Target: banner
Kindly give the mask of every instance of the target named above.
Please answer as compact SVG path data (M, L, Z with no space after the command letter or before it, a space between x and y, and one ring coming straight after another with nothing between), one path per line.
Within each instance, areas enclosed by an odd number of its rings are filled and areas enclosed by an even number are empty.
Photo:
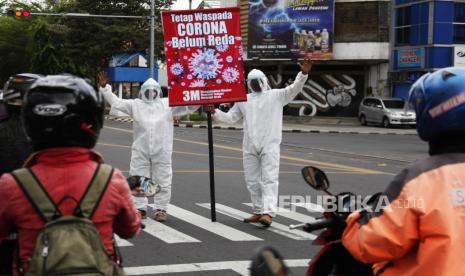
M334 0L249 0L248 44L248 58L283 59L309 58L314 59L327 60L332 58L334 29Z
M162 12L168 80L169 102L170 106L211 104L218 103L243 101L247 100L244 82L242 39L240 29L240 11L238 7L233 8L173 11L166 11Z

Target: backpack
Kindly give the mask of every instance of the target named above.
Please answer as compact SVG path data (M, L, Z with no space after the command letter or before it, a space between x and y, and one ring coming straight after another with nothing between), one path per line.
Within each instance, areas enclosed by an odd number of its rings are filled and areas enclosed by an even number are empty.
M107 252L97 229L91 219L110 181L113 171L112 167L101 163L97 168L92 179L83 196L79 202L71 196L66 196L56 205L51 199L32 171L27 168L16 170L12 173L21 188L35 209L44 221L45 225L40 231L37 238L34 252L29 262L29 267L26 276L85 275L90 276L105 275L125 275L121 268L114 262ZM72 199L78 203L72 216L63 216L57 206L65 199Z

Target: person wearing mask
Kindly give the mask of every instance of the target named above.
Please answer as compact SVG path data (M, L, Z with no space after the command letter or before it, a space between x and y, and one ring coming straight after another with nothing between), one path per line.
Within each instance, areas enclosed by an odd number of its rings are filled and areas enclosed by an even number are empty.
M372 263L375 275L464 275L463 262L465 223L465 68L451 67L423 75L412 85L408 101L416 112L417 130L419 137L428 143L430 157L416 162L399 173L372 205L380 208L370 208L351 214L347 220L347 227L343 235L343 244L355 258L365 263Z
M295 81L287 87L282 89L271 89L266 76L262 71L255 69L251 70L247 77L247 84L249 92L246 102L238 102L226 113L210 105L205 107L207 111L214 113L215 120L231 124L243 119L244 134L243 143L243 161L246 184L251 196L253 207L253 214L249 217L244 219L244 222L258 222L266 226L270 226L277 210L279 178L280 148L282 136L282 125L283 107L293 100L302 90L312 66L311 60L305 60L300 66L301 71L297 75Z
M161 222L166 221L168 207L171 197L172 173L173 124L173 117L186 115L198 109L198 106L180 107L169 107L168 98L162 98L162 93L160 85L154 79L150 78L141 86L139 98L127 100L121 99L112 93L111 87L108 83L106 73L102 72L98 75L100 91L113 109L120 111L130 116L133 120L133 140L129 175L143 177L150 180L157 186L158 190L154 197L155 212L154 219ZM141 212L143 216L146 211L148 201L147 197L135 197L137 207Z
M92 150L96 143L103 124L104 106L103 97L95 91L93 87L83 79L68 75L54 75L40 78L34 82L24 97L21 116L24 123L25 131L31 142L34 153L28 159L23 168L3 175L0 180L0 241L6 238L17 229L19 244L19 250L15 264L14 275L19 275L33 268L44 268L35 266L31 259L39 258L48 252L57 252L57 245L44 243L48 250L38 256L33 254L36 247L36 240L43 231L44 225L64 217L77 216L91 220L104 247L109 262L118 263L118 257L114 246L113 233L123 238L131 238L141 230L141 219L131 199L131 192L123 175L119 170L103 164L103 158L96 152ZM103 185L100 193L93 195L92 190L104 167L108 176L99 183ZM38 193L42 195L42 201L36 201ZM90 197L99 199L93 202L86 199ZM93 206L91 212L85 213L89 206ZM64 245L74 240L62 240ZM24 181L24 174L29 176L28 181ZM55 211L44 208L51 205ZM74 252L60 252L66 255ZM57 265L46 269L56 269ZM91 204L84 206L84 202ZM80 264L77 260L73 264Z

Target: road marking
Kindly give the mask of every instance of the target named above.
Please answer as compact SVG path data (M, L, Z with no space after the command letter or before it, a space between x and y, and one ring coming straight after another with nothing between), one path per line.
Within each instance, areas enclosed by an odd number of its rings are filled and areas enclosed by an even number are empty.
M350 166L330 163L306 159L281 155L281 159L284 159L288 160L301 162L307 164L315 164L321 166L325 166L328 168L338 169L352 171L362 172L368 174L386 174L385 172L374 170L361 168ZM242 148L238 148L215 144L214 147L233 151L237 151L242 152ZM208 143L194 141L176 138L173 140L188 143L208 146Z
M326 174L365 174L365 172L353 171L325 171ZM173 153L197 156L208 157L208 154L192 152L180 151L173 151ZM126 148L130 149L130 146L114 144L104 143L97 143L97 145L108 147ZM238 160L242 160L242 157L227 156L221 155L215 155L215 158L225 159ZM281 165L284 165L300 167L307 165L307 164L284 162L280 162ZM202 171L176 171L182 173L190 173L190 172L194 173L209 172L209 171L204 170ZM279 173L288 174L300 174L300 171L290 172L282 171ZM233 172L244 172L242 171L227 171L215 170L215 172L222 173L222 172L226 173ZM323 166L319 166L320 169L334 169L331 167ZM384 173L390 175L390 173Z
M143 222L146 226L143 231L169 244L180 243L187 243L200 242L199 240L192 237L176 230L166 225L149 218L145 219L147 220L143 220Z
M265 228L270 231L289 238L296 240L313 240L317 237L315 235L299 230L290 230L288 226L274 222L273 222L269 228ZM250 216L250 214L244 212L224 205L216 203L216 211L227 216L234 218L241 221L246 217ZM198 206L205 208L210 209L210 203L197 203Z
M121 238L115 234L114 237L116 243L118 247L122 247L133 246L135 245L130 242L126 240Z
M326 210L325 209L323 206L310 202L300 203L302 202L291 202L291 205L293 205L297 207L301 207L304 208L309 211L314 212L322 213Z
M133 131L131 130L119 128L114 127L104 126L105 129L109 129L123 132L132 133Z
M211 222L211 220L204 217L196 214L192 212L170 204L168 208L169 214L179 219L222 237L232 241L262 241L262 239L236 229L218 222ZM153 203L148 205L153 208Z
M203 263L174 264L170 265L143 266L137 267L128 267L124 268L126 275L152 275L157 274L180 273L184 273L188 272L192 273L197 272L231 270L241 275L246 276L251 274L249 268L252 262L248 260L242 261L209 262ZM308 259L291 259L289 260L284 260L285 264L289 267L307 267L310 260Z
M312 222L316 219L314 217L298 213L289 209L278 207L278 210L277 215L288 218L294 220L298 222L305 223ZM243 203L243 204L248 206L251 207L253 206L252 203Z
M396 175L394 174L381 171L350 166L330 163L300 158L283 155L281 155L281 159L301 162L305 164L316 165L323 167L341 170L346 171L357 172L367 174L375 174ZM173 140L186 143L201 145L208 146L208 143L201 142L182 139L174 138ZM238 152L242 152L241 148L232 147L221 145L215 144L214 147ZM132 130L129 130L120 128L110 127L107 126L103 128L119 131L125 132L132 133Z

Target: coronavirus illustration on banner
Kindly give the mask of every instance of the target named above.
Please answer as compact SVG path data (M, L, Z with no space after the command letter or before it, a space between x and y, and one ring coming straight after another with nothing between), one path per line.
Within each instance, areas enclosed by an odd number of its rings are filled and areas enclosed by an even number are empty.
M164 42L167 66L169 98L170 106L207 104L246 101L246 94L244 79L242 39L240 29L240 11L238 7L231 8L200 10L168 11L162 12L164 35Z

